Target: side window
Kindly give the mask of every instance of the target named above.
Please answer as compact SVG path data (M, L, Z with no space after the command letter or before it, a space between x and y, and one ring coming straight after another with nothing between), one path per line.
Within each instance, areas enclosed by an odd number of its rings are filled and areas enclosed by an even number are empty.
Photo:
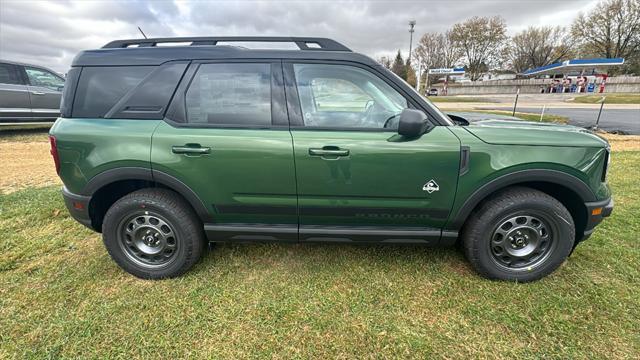
M388 84L374 74L358 67L346 65L314 64L294 64L294 70L303 118L305 126L312 127L386 129L397 129L399 116L403 109L407 108L408 104L405 98Z
M16 65L4 63L0 63L0 84L24 85L22 81L20 76Z
M61 91L64 85L64 79L57 75L45 70L31 67L25 66L25 70L28 78L31 85L45 87L57 91Z
M84 67L81 72L77 87L73 104L72 117L102 118L127 92L139 84L155 67L151 66L114 66L110 67Z
M201 64L187 91L185 99L186 105L187 123L195 123L225 125L271 125L271 64L240 63L214 64Z

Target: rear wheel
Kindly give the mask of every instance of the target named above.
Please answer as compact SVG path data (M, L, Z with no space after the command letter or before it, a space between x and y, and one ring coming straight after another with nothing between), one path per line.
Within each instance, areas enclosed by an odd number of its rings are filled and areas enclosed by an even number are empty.
M575 226L571 215L565 207L555 198L534 189L518 187L505 190L483 204L471 215L464 228L462 238L465 254L472 265L481 275L492 279L513 280L524 282L537 280L549 274L561 265L571 251L575 236Z
M182 274L198 261L203 251L205 240L203 229L191 207L176 193L163 189L142 189L125 196L114 203L107 212L103 224L103 241L110 255L121 268L138 277L148 279L157 279L174 277Z

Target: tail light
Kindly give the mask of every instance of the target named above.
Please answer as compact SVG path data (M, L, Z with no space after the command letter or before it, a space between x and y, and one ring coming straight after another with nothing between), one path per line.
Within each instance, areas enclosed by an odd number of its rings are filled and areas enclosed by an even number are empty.
M57 145L55 136L49 135L50 145L50 152L52 156L54 161L57 174L59 175L60 171L60 163Z

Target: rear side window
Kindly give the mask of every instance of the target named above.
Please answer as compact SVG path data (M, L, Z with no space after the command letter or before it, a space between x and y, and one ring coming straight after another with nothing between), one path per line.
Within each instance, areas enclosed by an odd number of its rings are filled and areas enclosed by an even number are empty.
M204 124L249 126L254 125L271 125L271 64L240 63L226 64L215 63L217 64L201 64L187 91L185 100L186 106L187 122Z
M115 66L113 67L87 67L83 68L78 82L73 105L73 117L101 118L130 90L139 84L155 67L153 66Z
M22 85L23 83L20 75L19 74L18 69L16 65L4 63L0 63L0 84L5 84Z

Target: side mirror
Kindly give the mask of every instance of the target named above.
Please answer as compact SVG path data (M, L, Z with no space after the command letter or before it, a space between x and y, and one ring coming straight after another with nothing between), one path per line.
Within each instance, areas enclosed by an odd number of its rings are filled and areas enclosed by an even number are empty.
M433 128L433 125L429 122L426 114L420 110L412 109L403 109L399 119L398 133L406 138L416 138L429 131Z

